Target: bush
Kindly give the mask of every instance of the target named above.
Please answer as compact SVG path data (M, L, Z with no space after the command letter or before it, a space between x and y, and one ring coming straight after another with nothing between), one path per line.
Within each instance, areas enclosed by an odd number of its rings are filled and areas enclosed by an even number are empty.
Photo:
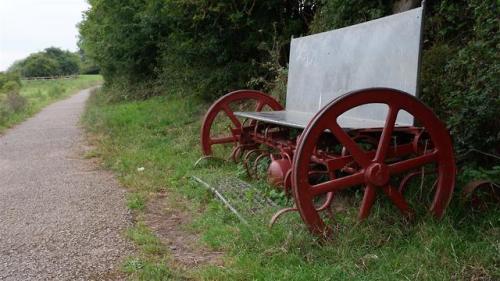
M26 107L27 103L27 99L19 94L18 92L10 92L6 94L0 94L0 123L4 123L11 115L23 111Z
M445 120L449 127L455 142L455 149L460 155L473 148L495 154L500 154L500 133L497 129L500 125L500 96L498 92L500 88L500 57L497 49L500 42L498 14L498 6L494 0L483 1L474 0L470 1L440 1L430 6L426 30L427 31L422 70L422 99L433 107L439 116ZM488 161L481 157L474 159L485 165Z
M0 92L6 93L13 92L19 92L19 91L21 87L20 83L16 81L8 81L1 87Z
M25 109L27 104L26 98L20 95L19 90L20 92L21 84L19 74L14 72L0 72L0 123L2 123L11 115L21 111Z
M68 75L79 74L79 56L68 51L64 51L58 48L50 47L41 52L32 54L25 59L14 64L11 69L20 72L25 77L48 77Z
M10 90L8 89L13 87L18 89L21 85L21 81L20 76L18 72L0 72L0 93L4 93ZM13 85L12 84L12 83L17 84L17 86ZM5 86L7 85L5 84L11 84L9 85Z
M22 96L17 92L11 92L6 95L6 96L2 103L3 103L6 108L13 113L16 113L21 111L25 109L27 104L27 102L26 98Z
M284 1L280 0L264 1L245 0L231 1L193 1L177 0L169 1L155 0L143 2L130 0L118 2L109 0L90 0L91 9L86 12L85 19L79 26L81 37L79 45L90 58L97 62L107 83L117 83L126 84L133 88L139 84L157 79L167 89L183 87L208 99L221 95L233 89L243 87L255 77L263 77L268 81L273 79L273 73L269 73L262 65L270 59L267 50L276 38L281 42L288 42L292 34L306 33L307 23L312 17L315 5L313 1ZM156 93L141 93L138 98ZM285 54L282 59L283 64L288 60Z

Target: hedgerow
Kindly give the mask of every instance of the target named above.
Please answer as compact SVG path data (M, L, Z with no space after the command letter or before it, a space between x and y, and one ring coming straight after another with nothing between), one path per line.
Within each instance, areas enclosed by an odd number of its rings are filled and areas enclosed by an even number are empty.
M286 88L287 64L290 38L358 23L391 14L398 0L330 0L282 1L240 0L236 1L134 0L89 0L91 7L80 26L80 45L86 56L94 60L100 66L108 88L115 89L115 98L142 98L175 92L198 95L210 101L231 90L248 87L262 89L282 96ZM421 99L433 108L448 125L455 142L455 148L461 156L472 149L496 155L500 154L500 127L499 62L498 2L494 0L438 0L427 2L423 58ZM470 157L471 160L487 166L495 163L482 157Z

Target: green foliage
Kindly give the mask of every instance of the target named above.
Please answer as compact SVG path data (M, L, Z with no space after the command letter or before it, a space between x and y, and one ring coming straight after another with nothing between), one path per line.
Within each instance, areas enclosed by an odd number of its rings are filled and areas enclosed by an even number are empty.
M171 272L171 270L166 266L164 261L156 262L150 262L143 259L128 259L123 268L124 272L130 274L131 276L130 280L158 281L179 280L179 278L175 278Z
M124 78L128 85L155 78L155 70L159 56L159 46L169 29L164 23L165 19L162 14L167 1L142 1L128 0L124 1L110 0L92 0L88 3L92 6L85 14L85 18L79 26L80 32L79 46L84 51L85 55L98 64L107 82L112 83L117 78Z
M21 65L21 74L25 77L45 77L54 76L58 75L58 68L57 61L51 58L39 53L29 56Z
M0 72L0 92L5 93L14 89L18 89L21 85L21 79L19 73L15 72Z
M242 88L253 79L253 88L261 88L265 85L252 78L260 77L262 81L267 81L273 78L274 74L264 64L271 60L269 51L277 41L281 48L288 42L291 36L306 32L306 22L313 12L312 1L306 1L302 4L297 1L265 1L243 0L230 2L218 1L172 1L171 14L172 20L180 31L170 32L164 55L164 62L163 76L165 81L171 81L176 84L189 82L194 91L201 94L204 98L212 99L234 89ZM288 57L284 53L281 59L285 64ZM187 71L178 71L180 68Z
M21 83L18 73L12 72L0 72L0 124L5 123L11 115L15 114L22 111L26 108L27 101L26 98L20 95Z
M345 0L323 0L321 3L321 7L316 14L310 28L311 33L316 33L339 28L367 21L387 15L391 14L392 4L395 1L389 0L378 1L362 0L347 1Z
M56 85L52 85L48 90L48 96L51 98L56 98L60 96L64 93L66 89L62 85L58 84L54 84Z
M129 275L129 280L159 281L162 280L180 280L167 266L168 261L165 255L165 250L160 240L142 223L138 223L127 231L127 236L137 244L143 250L144 257L138 258L130 258L123 264L123 271Z
M145 207L145 196L139 193L132 193L127 196L127 207L132 210L143 210Z
M64 51L58 48L52 47L46 49L41 53L57 62L57 70L56 75L70 75L79 73L79 57L75 54L68 51Z
M244 87L253 77L262 77L266 80L272 79L274 74L261 65L269 60L269 51L274 41L287 42L292 34L306 33L307 23L312 17L316 1L265 1L243 0L228 2L171 0L130 1L93 0L84 20L80 25L80 46L86 54L100 66L107 83L118 83L127 86L159 79L161 88L174 89L184 87L206 98L212 98L233 89ZM132 91L132 95L140 98L155 94L155 88L146 87L145 92ZM281 60L283 64L287 61L286 48L283 48Z
M86 75L95 75L100 73L100 69L98 65L97 65L80 50L80 73Z
M160 253L164 251L163 246L159 240L144 224L139 224L134 227L127 230L127 236L135 242L142 247L147 254L156 254Z
M464 184L466 184L471 181L480 179L484 180L488 180L495 183L499 184L500 182L500 165L495 165L497 166L494 166L490 169L485 169L480 167L478 168L474 166L465 166L464 171L459 177L459 180Z
M492 153L500 153L500 134L498 130L500 123L499 115L500 111L500 56L498 50L500 42L498 12L498 3L494 0L482 1L475 0L471 1L439 1L430 6L426 29L426 37L422 73L422 98L447 122L455 142L455 148L460 154L472 148ZM480 159L482 165L488 164L486 159Z
M23 111L26 108L27 102L26 98L20 95L19 92L14 91L13 93L12 91L5 94L0 95L0 124L7 122L10 116Z
M40 52L32 54L25 59L17 62L12 65L9 70L12 72L19 72L24 77L48 77L79 74L80 61L77 55L68 51L64 51L58 48L51 47Z
M21 86L19 82L15 81L8 81L0 88L0 92L6 93L13 92L19 92Z

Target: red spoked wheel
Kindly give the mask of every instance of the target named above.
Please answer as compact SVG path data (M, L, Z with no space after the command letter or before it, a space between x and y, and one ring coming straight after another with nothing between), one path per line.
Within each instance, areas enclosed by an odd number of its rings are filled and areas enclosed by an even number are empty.
M411 95L397 90L384 88L376 88L357 91L346 94L333 101L316 114L301 136L293 163L292 184L295 201L303 220L307 225L310 231L318 235L327 235L331 231L316 210L314 203L317 198L329 192L338 192L356 186L364 187L364 192L358 213L360 219L367 218L375 200L377 191L382 191L406 217L412 214L411 206L405 197L400 193L391 179L403 176L427 165L434 166L437 178L430 210L437 218L441 217L450 200L454 187L456 171L451 139L444 125L427 106ZM387 115L384 127L379 129L378 144L372 149L367 150L354 141L348 130L340 127L337 118L350 109L368 104L385 104L387 108ZM335 138L338 144L348 150L348 155L334 154L327 162L329 172L337 175L320 183L312 182L309 177L310 164L319 158L319 140L329 133ZM395 127L397 116L400 111L405 111L414 117L418 127ZM346 163L354 163L357 168L348 174L341 172ZM391 145L395 135L406 140L398 144ZM427 137L425 148L420 144L423 131Z
M212 154L212 146L216 144L229 144L233 143L235 146L242 141L241 138L243 131L243 122L235 116L234 111L263 111L267 107L272 110L281 110L284 108L274 98L262 92L253 90L239 90L227 94L216 101L211 106L204 117L201 129L201 139L202 153L207 156ZM219 122L223 124L216 124L216 118L221 119L226 119ZM219 129L223 126L222 130L217 131L217 126ZM223 122L227 122L224 126Z

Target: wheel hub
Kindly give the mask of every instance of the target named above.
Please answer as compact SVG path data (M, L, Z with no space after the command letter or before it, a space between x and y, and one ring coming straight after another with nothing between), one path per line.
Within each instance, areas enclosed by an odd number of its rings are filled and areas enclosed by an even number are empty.
M368 167L365 172L365 180L370 183L376 186L384 186L389 182L390 176L388 166L382 163L374 163L369 166Z

